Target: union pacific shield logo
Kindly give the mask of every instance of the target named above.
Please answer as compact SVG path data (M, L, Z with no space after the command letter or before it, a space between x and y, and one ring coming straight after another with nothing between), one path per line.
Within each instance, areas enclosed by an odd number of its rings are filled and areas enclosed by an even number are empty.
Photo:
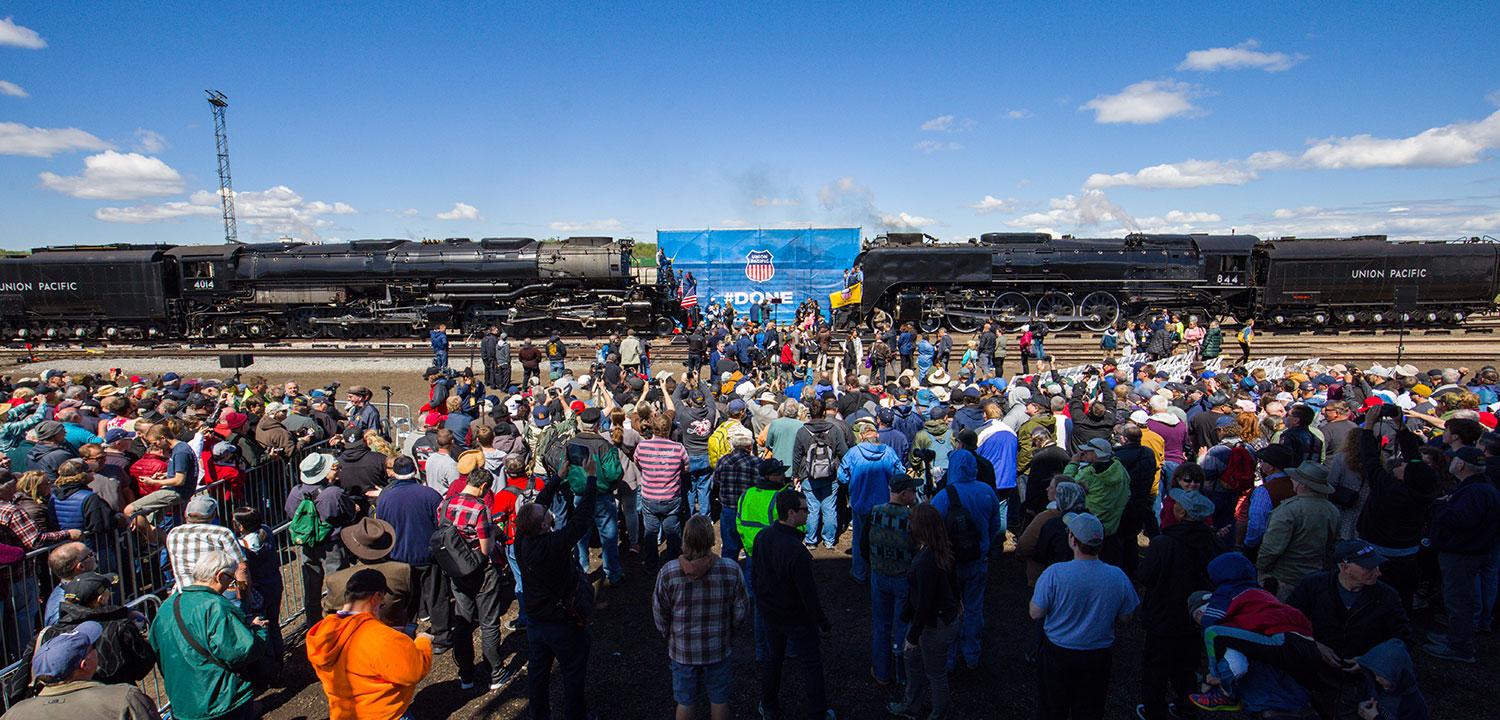
M759 283L763 283L772 279L775 273L772 253L767 250L753 250L746 254L746 265L745 274L749 280Z

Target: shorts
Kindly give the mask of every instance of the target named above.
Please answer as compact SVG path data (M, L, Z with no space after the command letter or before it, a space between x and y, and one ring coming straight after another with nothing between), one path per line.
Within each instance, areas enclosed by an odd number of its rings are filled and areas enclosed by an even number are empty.
M731 658L727 657L720 661L707 665L688 665L671 661L673 698L679 705L692 706L701 701L704 689L711 704L724 705L729 702L733 675Z
M184 496L176 490L171 488L161 488L137 499L132 505L132 509L137 512L153 515L158 512L184 503Z

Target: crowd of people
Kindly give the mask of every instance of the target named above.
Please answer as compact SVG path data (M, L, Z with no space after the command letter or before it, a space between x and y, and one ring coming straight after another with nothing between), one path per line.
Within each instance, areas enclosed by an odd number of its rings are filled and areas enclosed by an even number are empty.
M652 623L664 639L672 687L656 689L680 717L730 717L736 635L748 635L759 670L757 717L838 717L821 646L835 624L823 607L830 592L869 597L869 655L837 663L867 662L869 681L893 717L949 717L949 677L985 663L986 620L1007 612L1031 623L1025 643L1040 718L1103 718L1115 663L1138 663L1137 717L1155 719L1236 710L1268 717L1427 718L1410 654L1456 663L1479 662L1475 636L1492 631L1500 556L1500 435L1495 432L1500 376L1494 369L1311 365L1284 373L1194 362L1176 374L1108 358L1073 373L1049 365L1042 325L1017 332L1017 356L1044 363L1008 378L1000 323L986 323L959 359L951 336L886 325L872 337L836 336L815 306L803 305L785 327L755 310L737 322L717 314L685 332L685 370L653 368L649 343L632 333L611 337L581 362L559 338L519 347L520 381L511 383L510 339L493 327L481 341L482 374L450 369L446 334L434 331L428 398L407 438L391 437L366 387L351 387L340 407L329 390L180 378L48 374L11 383L0 441L10 468L0 483L0 561L46 547L52 588L12 581L6 601L7 653L30 663L38 697L13 706L17 718L77 709L85 716L155 717L152 700L127 685L159 667L173 716L191 719L258 717L258 692L275 681L283 658L281 542L294 546L302 593L296 630L335 719L421 716L411 699L437 656L451 651L461 692L502 691L524 670L529 715L550 718L554 664L562 687L562 717L592 718L588 684L596 592L649 593ZM162 558L163 602L150 620L121 604L120 577L141 572L142 559L100 549L125 532ZM985 603L992 567L1008 554L1026 563L1028 610ZM296 463L296 488L268 501L251 491L248 470L267 461ZM1144 633L1140 658L1114 657L1117 627L1136 617ZM847 563L850 577L829 588L812 563L830 557ZM1198 358L1211 334L1167 329ZM788 658L804 692L794 700L781 692ZM1447 627L1423 638L1411 626L1417 612ZM524 636L524 657L506 657L504 638Z

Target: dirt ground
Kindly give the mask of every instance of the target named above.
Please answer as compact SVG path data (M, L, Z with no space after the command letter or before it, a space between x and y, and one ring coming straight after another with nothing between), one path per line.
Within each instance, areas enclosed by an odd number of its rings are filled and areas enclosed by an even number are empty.
M655 573L637 558L625 557L627 579L621 587L600 590L598 609L591 623L588 703L599 718L628 720L672 717L671 680L663 640L652 625L650 603ZM992 562L987 597L983 658L979 669L952 675L952 718L1029 718L1035 715L1035 670L1023 658L1031 628L1025 611L1029 596L1021 563L1009 553ZM841 718L884 718L888 695L869 676L870 638L868 589L850 579L847 532L835 550L814 550L814 570L822 604L835 625L832 636L821 641L829 698ZM500 691L460 691L450 653L436 659L432 673L420 686L411 709L412 718L527 718L525 672ZM1494 717L1485 707L1500 675L1492 665L1500 646L1492 635L1481 638L1480 653L1491 665L1464 666L1436 661L1415 652L1419 678L1437 719ZM286 689L271 691L262 698L266 719L279 720L327 717L326 701L300 647L293 649L284 675ZM1139 697L1140 625L1134 622L1118 629L1107 718L1132 718ZM735 685L731 705L738 717L754 717L760 691L749 626L734 639ZM525 663L525 633L502 632L502 655L519 670ZM782 704L794 719L802 694L794 664L787 665ZM561 685L554 672L552 705L560 711ZM1421 632L1434 629L1425 617L1415 623Z

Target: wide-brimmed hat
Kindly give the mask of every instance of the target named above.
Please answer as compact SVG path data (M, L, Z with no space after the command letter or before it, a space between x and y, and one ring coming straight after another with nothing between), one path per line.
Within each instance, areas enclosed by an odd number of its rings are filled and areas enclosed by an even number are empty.
M1333 493L1334 489L1328 481L1328 470L1325 465L1308 460L1286 471L1295 482L1301 484L1316 492L1327 495Z
M466 476L474 471L485 466L485 458L483 450L477 449L470 449L460 454L457 460L457 469L460 475Z
M395 546L395 528L386 521L366 516L359 521L342 529L339 534L342 541L352 554L361 560L372 561L382 560L389 556Z
M946 403L950 400L950 395L949 390L944 386L935 386L929 389L933 395L939 402Z
M120 389L114 385L110 384L106 384L99 387L94 393L94 397L102 399L121 393Z
M333 463L332 457L326 454L314 453L303 458L299 466L299 478L301 483L311 485L320 484L327 476Z
M951 380L948 374L940 368L936 368L926 376L927 382L931 385L947 385Z

